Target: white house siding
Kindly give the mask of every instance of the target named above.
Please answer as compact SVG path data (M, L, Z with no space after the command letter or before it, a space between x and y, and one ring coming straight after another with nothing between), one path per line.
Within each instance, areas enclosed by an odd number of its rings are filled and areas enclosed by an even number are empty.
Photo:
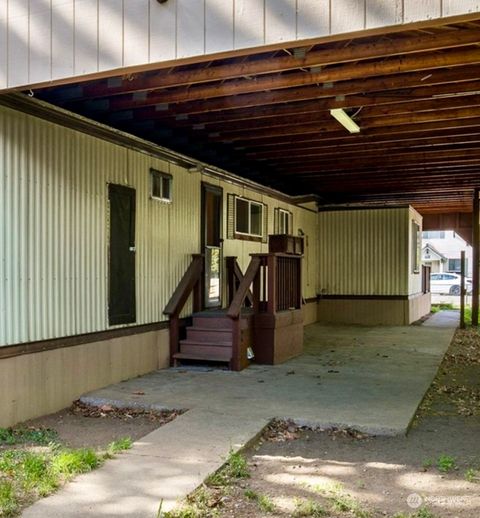
M409 224L409 208L389 208L391 209L343 210L320 212L318 216L318 286L320 294L329 295L376 296L409 295L417 292L413 282L409 285Z
M169 0L163 4L150 0L0 0L0 89L16 87L129 67L267 45L273 45L320 37L476 12L480 11L480 0L210 0Z
M294 230L301 228L309 237L308 258L314 263L316 251L316 214L246 188L197 173L189 173L186 169L153 157L47 121L2 107L0 115L0 346L75 335L109 329L107 312L108 246L108 219L107 184L113 183L131 186L136 190L136 252L137 324L145 324L165 320L163 310L191 260L191 253L200 253L200 215L201 181L215 183L223 188L225 211L228 193L235 193L264 202L268 207L269 232L273 232L273 210L280 205L294 212ZM152 200L149 196L149 171L151 167L170 173L173 177L172 204ZM237 255L243 270L247 267L250 253L266 251L268 245L247 241L225 240L224 255ZM308 264L304 278L304 296L308 298L316 295L316 271ZM191 306L187 304L183 314L191 313Z

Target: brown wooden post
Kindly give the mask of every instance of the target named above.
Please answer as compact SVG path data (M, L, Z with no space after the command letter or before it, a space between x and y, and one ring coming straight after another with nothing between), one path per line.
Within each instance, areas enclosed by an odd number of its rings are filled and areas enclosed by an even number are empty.
M268 290L267 311L270 315L276 313L277 297L276 273L277 265L277 258L274 253L267 256L268 282Z
M179 318L178 314L174 314L170 316L169 342L170 344L170 366L174 366L175 362L174 358L174 354L178 353L179 347Z
M463 329L465 328L465 251L461 251L461 276L460 299L460 328Z
M228 305L231 305L236 290L235 271L235 264L238 257L232 256L228 256L226 259L227 281L228 293Z
M473 206L473 219L472 223L473 227L472 254L473 259L472 272L473 291L472 292L472 326L478 326L479 318L479 306L480 284L480 226L480 212L479 189L474 189Z
M240 360L239 356L241 336L241 312L239 317L235 319L232 319L232 357L230 362L230 366L231 370L236 371L240 371Z

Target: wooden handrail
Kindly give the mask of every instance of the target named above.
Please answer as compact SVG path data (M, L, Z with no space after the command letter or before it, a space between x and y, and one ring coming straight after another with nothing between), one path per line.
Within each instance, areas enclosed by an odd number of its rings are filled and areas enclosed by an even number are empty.
M241 311L241 308L249 290L250 292L250 287L259 271L261 261L260 257L254 256L251 260L249 265L238 288L227 312L227 316L233 319L238 319Z
M192 261L189 266L164 310L163 313L170 316L179 314L183 308L195 286L200 281L203 270L203 255L199 254L192 254Z

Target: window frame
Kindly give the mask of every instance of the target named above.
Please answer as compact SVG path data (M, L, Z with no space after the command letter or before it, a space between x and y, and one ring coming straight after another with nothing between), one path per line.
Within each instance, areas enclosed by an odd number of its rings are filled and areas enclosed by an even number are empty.
M246 238L262 239L264 236L264 227L265 209L265 205L261 202L240 196L234 196L234 228L235 236L238 236ZM248 222L247 226L248 228L248 232L243 232L239 231L237 226L238 222L237 203L239 200L248 203ZM260 221L260 234L256 234L251 232L251 210L252 204L261 208Z
M289 211L285 209L279 207L278 210L277 214L278 220L278 234L284 234L288 235L292 233L292 229L288 228L290 227L290 225L292 217L292 213ZM281 226L282 220L285 224L286 222L287 228L282 230Z
M150 168L150 199L160 202L165 203L172 203L173 179L172 175L159 170L154 168ZM157 196L153 194L154 179L157 175L161 180L160 184L161 186L161 196ZM163 181L167 179L169 186L169 197L164 197L163 186Z

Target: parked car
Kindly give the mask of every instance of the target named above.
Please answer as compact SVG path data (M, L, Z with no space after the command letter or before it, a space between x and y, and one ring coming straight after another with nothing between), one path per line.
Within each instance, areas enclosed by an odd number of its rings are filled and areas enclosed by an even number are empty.
M430 283L431 293L456 295L460 295L461 276L455 273L432 273L430 277ZM471 293L473 285L471 279L467 278L466 277L465 282L466 293Z

